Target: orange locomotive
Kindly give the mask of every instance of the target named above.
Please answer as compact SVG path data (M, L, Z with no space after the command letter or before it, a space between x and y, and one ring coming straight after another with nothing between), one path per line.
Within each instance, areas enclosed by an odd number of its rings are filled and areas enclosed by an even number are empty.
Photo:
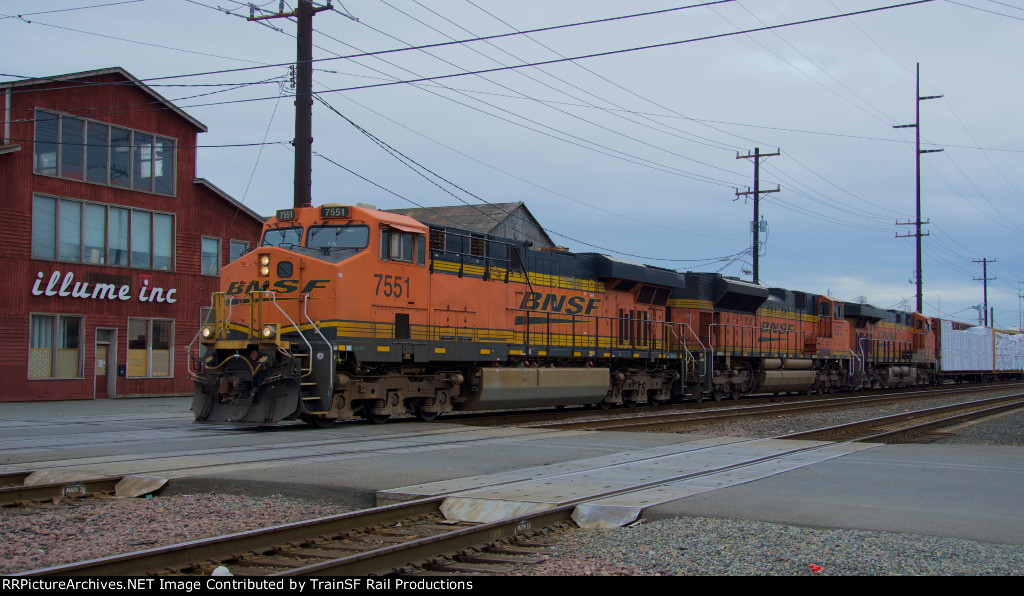
M430 228L408 217L356 206L328 206L282 210L266 223L260 246L222 269L221 291L215 294L211 318L200 332L204 351L194 377L196 389L193 408L198 422L269 424L297 417L317 426L360 416L381 423L393 415L412 412L427 420L456 409L498 409L552 405L630 403L666 400L682 368L683 350L669 350L664 306L676 276L669 271L616 262L600 255L575 255L528 250L527 243ZM651 291L610 291L601 268L626 276ZM659 294L660 305L652 304L647 294Z
M268 424L297 418L321 427L340 419L363 418L382 423L393 415L412 413L427 421L449 411L597 404L601 406L651 404L692 396L734 397L753 392L823 391L858 386L867 380L910 382L911 374L892 370L897 355L853 332L861 317L844 317L843 304L828 297L767 288L714 274L677 272L600 255L533 250L524 242L422 224L409 217L361 206L327 205L283 210L265 224L261 245L223 269L211 314L200 335L204 352L197 362L193 410L198 422Z

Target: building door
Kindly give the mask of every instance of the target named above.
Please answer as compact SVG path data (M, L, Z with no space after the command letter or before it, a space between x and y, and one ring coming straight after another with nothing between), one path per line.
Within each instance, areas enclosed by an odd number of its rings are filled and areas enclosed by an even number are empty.
M116 339L117 333L116 329L96 329L96 344L94 370L95 378L95 386L94 399L101 399L114 397L116 389L117 370L116 355Z
M96 347L95 366L95 399L102 399L107 397L107 389L108 359L107 357L109 345L97 343Z

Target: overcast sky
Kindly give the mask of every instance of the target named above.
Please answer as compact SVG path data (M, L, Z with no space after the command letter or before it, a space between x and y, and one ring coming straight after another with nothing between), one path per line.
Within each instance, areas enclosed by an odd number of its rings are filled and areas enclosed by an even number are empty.
M781 189L762 196L760 211L767 223L759 264L761 283L867 302L883 308L915 308L915 247L912 227L895 223L915 221L915 130L892 128L915 121L915 67L920 62L922 96L945 96L920 102L922 149L944 149L920 156L922 201L925 314L977 323L982 294L982 258L990 259L988 297L998 327L1018 327L1024 276L1024 131L1021 117L1024 44L1024 0L943 0L749 33L740 32L901 4L884 0L742 0L443 47L352 58L356 54L490 36L683 7L698 2L634 0L495 1L491 0L346 0L314 17L314 57L317 61L313 87L326 103L314 107L313 204L366 202L382 208L523 201L556 242L578 252L601 252L678 270L716 271L750 280L752 199L735 195L753 187L754 163L737 155L781 152L761 161L761 189ZM210 128L200 139L198 173L263 215L292 205L294 111L286 63L295 59L295 22L282 19L248 22L249 6L232 0L0 0L0 80L47 76L120 65ZM398 84L382 84L608 53L547 65ZM345 118L401 156L404 164ZM256 2L275 13L280 0Z

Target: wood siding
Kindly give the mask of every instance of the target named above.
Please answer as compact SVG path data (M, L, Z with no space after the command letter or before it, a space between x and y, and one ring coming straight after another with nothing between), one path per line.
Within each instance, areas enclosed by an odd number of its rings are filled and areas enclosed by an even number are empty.
M200 249L202 236L221 238L221 265L229 261L229 240L245 240L255 247L263 224L242 208L195 181L197 134L202 128L121 74L105 72L96 76L12 87L10 144L20 145L22 150L0 154L0 214L5 232L0 247L0 296L0 401L90 399L94 397L96 328L117 329L115 356L117 365L127 365L129 318L173 319L170 378L116 378L116 397L191 393L185 350L199 331L200 307L209 305L211 293L218 289L218 277L200 275ZM33 170L34 111L37 107L176 139L174 197L37 174ZM173 266L171 272L63 262L32 258L32 207L35 194L174 214ZM84 323L81 333L81 377L72 379L29 379L29 318L32 313L83 316ZM58 272L61 280L70 272L75 282L113 278L130 287L130 300L44 295L53 272ZM144 302L138 299L146 279L151 287L175 290L173 303ZM44 296L32 293L37 280Z

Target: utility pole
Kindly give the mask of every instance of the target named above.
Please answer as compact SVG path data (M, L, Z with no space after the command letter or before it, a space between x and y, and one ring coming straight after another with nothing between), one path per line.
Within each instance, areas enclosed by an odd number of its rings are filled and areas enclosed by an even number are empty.
M916 233L901 236L897 233L896 237L916 237L916 267L917 313L921 314L923 310L923 299L922 250L921 237L929 234L922 234L921 226L930 222L921 220L921 166L920 155L924 153L939 152L943 149L920 150L920 101L925 100L942 98L942 95L934 96L920 96L920 67L918 62L916 81L916 118L914 124L893 126L896 128L915 128L916 138L916 222L896 222L896 225L916 225Z
M753 283L759 285L759 257L760 243L759 236L761 223L759 219L759 195L781 191L779 187L773 190L760 190L759 181L759 166L761 158L781 155L779 151L769 154L761 154L759 148L755 148L754 153L742 156L737 153L737 159L754 159L754 190L740 193L737 189L736 196L738 197L752 194L754 198L754 217L752 225L753 239L752 249Z
M1018 330L1024 333L1024 292L1020 291L1018 292L1019 304L1019 321Z
M295 208L311 206L312 135L311 131L312 109L312 38L313 34L312 17L318 12L333 9L329 1L324 7L314 7L311 0L297 0L297 9L284 13L284 2L280 4L279 13L255 17L255 8L250 3L250 21L295 17L297 24L296 99L295 137L293 143L295 151L293 204Z
M985 316L985 325L988 326L988 320L989 312L987 300L987 282L993 280L997 279L996 277L990 278L987 277L987 264L990 262L996 262L995 258L991 260L985 258L981 259L976 259L972 262L978 263L982 263L983 267L983 278L974 278L975 281L983 281L983 305L982 305Z

